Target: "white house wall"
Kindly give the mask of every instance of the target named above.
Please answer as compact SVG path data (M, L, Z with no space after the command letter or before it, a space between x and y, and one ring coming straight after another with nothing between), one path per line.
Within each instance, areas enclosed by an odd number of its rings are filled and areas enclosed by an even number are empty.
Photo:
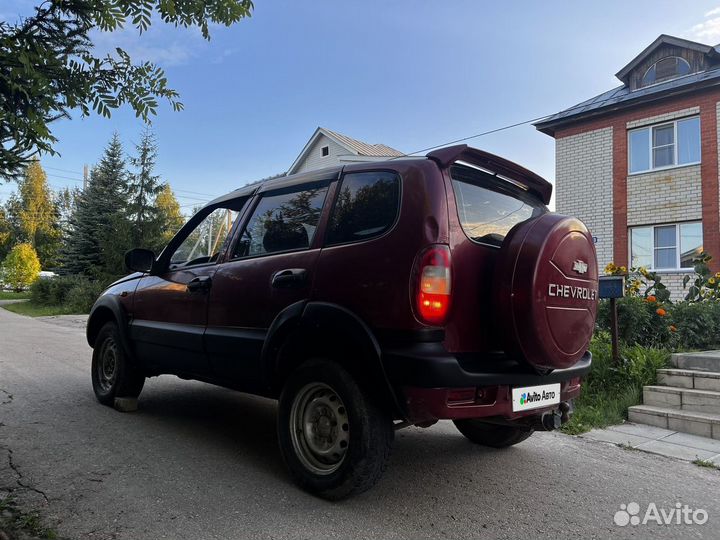
M556 208L559 213L577 217L587 225L596 241L598 261L601 271L613 258L613 127L607 127L602 129L560 138L556 142Z
M295 172L299 173L338 165L351 153L347 149L325 136L321 134L315 142L310 148L308 153L300 164ZM329 152L328 156L322 156L322 147L328 146Z

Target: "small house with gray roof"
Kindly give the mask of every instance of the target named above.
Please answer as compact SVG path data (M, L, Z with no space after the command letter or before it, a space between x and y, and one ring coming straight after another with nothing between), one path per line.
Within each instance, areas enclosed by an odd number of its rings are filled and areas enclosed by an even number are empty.
M287 173L288 175L332 166L358 162L377 161L387 160L388 158L405 156L402 152L383 144L369 144L325 128L318 127L291 166Z

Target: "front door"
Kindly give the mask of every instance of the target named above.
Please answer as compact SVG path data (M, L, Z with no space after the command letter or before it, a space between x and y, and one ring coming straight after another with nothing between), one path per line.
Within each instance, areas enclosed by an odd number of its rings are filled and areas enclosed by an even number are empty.
M203 344L203 336L207 322L207 305L217 267L216 262L226 249L229 235L237 215L237 202L232 202L219 207L202 209L179 234L167 249L174 249L170 255L163 254L162 260L166 260L165 266L142 278L135 292L130 332L138 356L143 363L162 373L173 373L203 376L208 373L209 367Z
M214 374L242 386L252 387L258 380L261 372L259 361L267 330L276 316L287 306L310 297L316 264L320 251L320 239L316 234L328 190L329 180L259 194L255 207L225 263L220 265L214 277L210 297L206 343Z

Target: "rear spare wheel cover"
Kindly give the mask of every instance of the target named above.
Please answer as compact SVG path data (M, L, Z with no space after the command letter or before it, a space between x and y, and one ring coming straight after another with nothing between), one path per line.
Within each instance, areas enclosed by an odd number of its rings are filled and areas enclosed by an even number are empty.
M598 273L596 255L593 239L585 225L579 220L558 214L549 213L517 225L509 232L502 246L496 270L496 293L495 304L499 310L501 327L508 352L522 355L527 362L539 369L562 369L574 365L586 351L593 333L597 310L598 292Z

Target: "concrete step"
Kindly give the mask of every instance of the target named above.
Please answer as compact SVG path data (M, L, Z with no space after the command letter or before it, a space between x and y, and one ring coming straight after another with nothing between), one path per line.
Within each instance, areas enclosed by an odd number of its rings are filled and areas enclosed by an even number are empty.
M649 405L637 405L629 408L628 413L629 421L637 423L655 426L672 430L720 440L720 415L680 410L664 407Z
M720 391L720 373L694 370L678 369L657 369L659 385L692 389Z
M697 412L720 415L720 392L661 386L645 386L643 389L643 404L680 410Z
M720 373L720 351L702 351L704 352L680 353L671 354L671 363L674 367L682 369Z

